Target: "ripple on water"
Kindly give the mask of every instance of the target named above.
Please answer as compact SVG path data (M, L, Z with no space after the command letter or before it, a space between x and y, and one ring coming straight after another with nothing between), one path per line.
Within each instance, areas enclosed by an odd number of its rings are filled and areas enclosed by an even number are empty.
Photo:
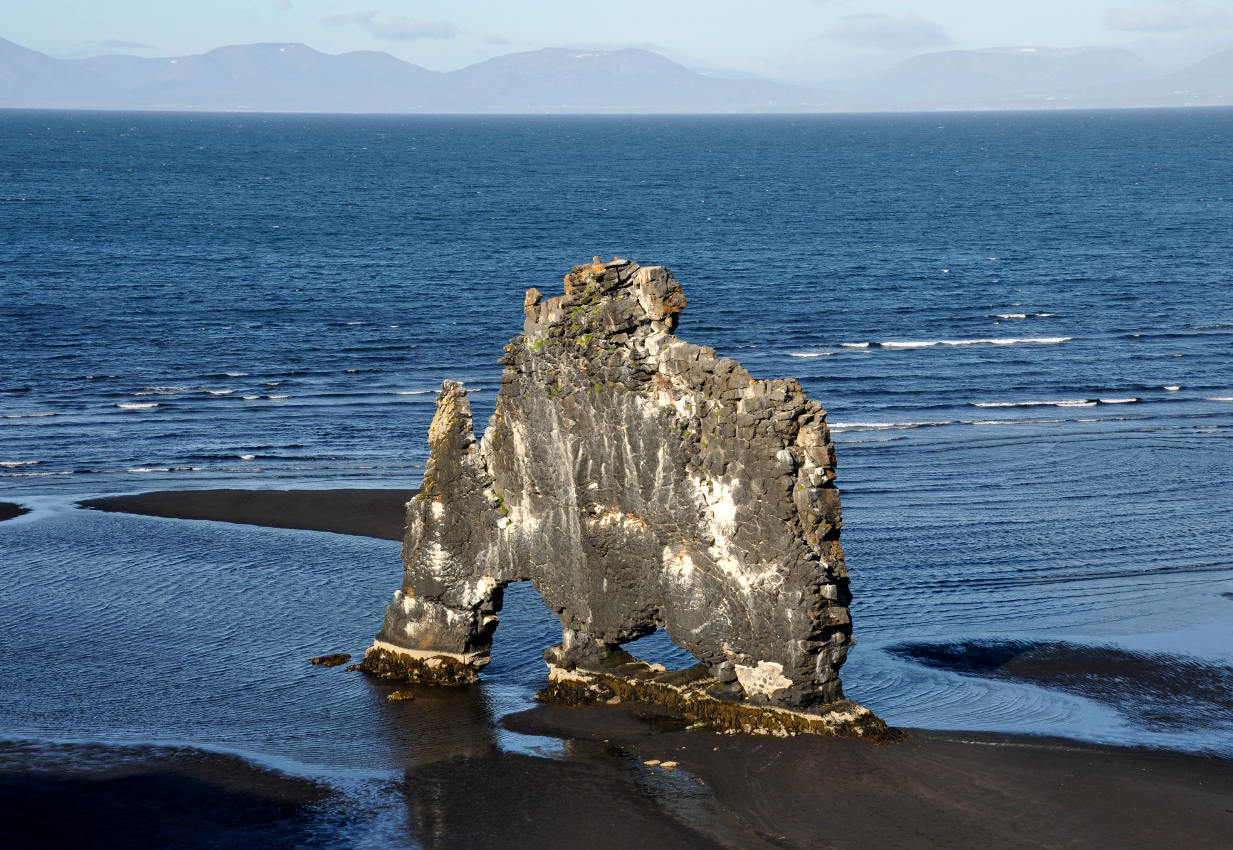
M1059 641L973 640L953 643L908 643L888 648L891 654L934 668L953 671L966 676L1034 684L1075 694L1115 708L1130 724L1163 731L1202 730L1217 734L1233 728L1233 666L1171 654L1130 651L1115 647L1083 646Z

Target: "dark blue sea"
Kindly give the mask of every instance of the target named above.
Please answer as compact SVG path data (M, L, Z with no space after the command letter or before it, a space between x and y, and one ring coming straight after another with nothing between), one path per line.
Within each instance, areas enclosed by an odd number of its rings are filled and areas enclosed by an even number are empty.
M511 588L484 684L468 694L419 694L413 703L388 703L383 685L304 662L327 651L362 652L401 576L397 543L336 535L98 513L74 507L83 498L171 488L418 487L436 388L445 377L467 383L481 423L492 409L502 346L521 330L524 289L558 292L563 273L599 253L672 268L689 300L678 334L738 359L757 377L795 376L827 409L838 452L856 647L842 673L847 693L899 726L1015 732L1233 756L1233 109L803 117L357 117L0 112L0 499L33 509L0 525L0 738L46 753L81 744L212 752L335 784L368 817L345 828L357 846L405 842L407 811L395 781L407 767L481 746L557 755L561 742L504 732L499 717L528 707L545 674L538 652L560 634L530 587ZM646 653L673 654L663 639Z

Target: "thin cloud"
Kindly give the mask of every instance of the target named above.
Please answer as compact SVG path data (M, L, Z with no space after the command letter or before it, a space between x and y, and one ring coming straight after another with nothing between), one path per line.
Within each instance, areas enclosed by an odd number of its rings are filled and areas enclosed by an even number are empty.
M491 33L483 36L484 43L491 45L506 45L510 44L510 40L504 35L497 33Z
M1233 12L1206 4L1184 2L1147 2L1128 7L1114 8L1105 15L1105 23L1110 29L1139 32L1173 32L1195 29L1220 29L1233 27Z
M394 40L449 39L456 37L461 30L452 22L417 19L399 16L379 18L374 10L326 17L321 21L328 26L357 26L379 38Z
M275 3L273 7L274 11L283 12L292 10L294 7L290 0L279 0L279 2Z
M838 23L823 34L823 38L864 47L870 47L888 50L897 50L946 45L951 41L943 29L935 22L910 14L893 15L882 13L849 15L839 19Z

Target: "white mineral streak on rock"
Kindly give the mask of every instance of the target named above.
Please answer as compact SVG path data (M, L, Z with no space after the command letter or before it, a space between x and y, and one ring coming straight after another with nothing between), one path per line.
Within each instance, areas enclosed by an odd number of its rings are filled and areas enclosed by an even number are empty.
M413 595L406 593L402 590L398 590L394 592L393 600L393 604L399 606L404 614L410 614L413 610L416 603Z
M714 542L708 549L708 553L717 566L746 593L760 586L781 584L783 579L773 564L747 563L733 544L733 536L736 530L736 503L734 492L740 480L725 481L718 479L708 479L690 478L707 508L707 528Z
M784 667L780 663L764 661L759 661L757 665L753 667L739 664L734 665L737 679L747 695L760 694L770 697L774 692L792 685L792 681L783 674Z
M485 575L478 578L473 582L463 582L463 591L460 595L461 604L467 607L473 607L477 606L490 597L498 584L493 577Z
M694 416L694 412L696 408L692 398L684 396L679 396L673 393L664 392L660 396L665 396L668 403L677 413L683 419L690 419Z
M691 556L680 543L673 543L663 548L662 562L665 570L673 582L684 587L693 587L696 566ZM702 598L701 593L695 588L696 596L699 600Z
M433 569L439 574L448 574L452 564L452 559L450 555L440 544L435 541L430 541L427 546L427 558Z

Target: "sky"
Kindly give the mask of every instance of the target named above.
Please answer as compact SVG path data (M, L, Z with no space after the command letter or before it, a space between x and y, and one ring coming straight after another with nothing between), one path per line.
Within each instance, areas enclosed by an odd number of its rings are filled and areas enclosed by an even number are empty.
M912 55L936 50L1006 47L1125 47L1169 71L1233 46L1233 0L1032 0L1028 2L985 0L765 0L756 6L746 0L463 0L133 0L0 0L0 37L63 59L116 52L150 57L198 54L223 45L259 42L299 42L329 54L374 49L434 70L453 70L498 55L547 47L605 48L640 47L655 50L697 71L728 71L806 83L885 69Z

